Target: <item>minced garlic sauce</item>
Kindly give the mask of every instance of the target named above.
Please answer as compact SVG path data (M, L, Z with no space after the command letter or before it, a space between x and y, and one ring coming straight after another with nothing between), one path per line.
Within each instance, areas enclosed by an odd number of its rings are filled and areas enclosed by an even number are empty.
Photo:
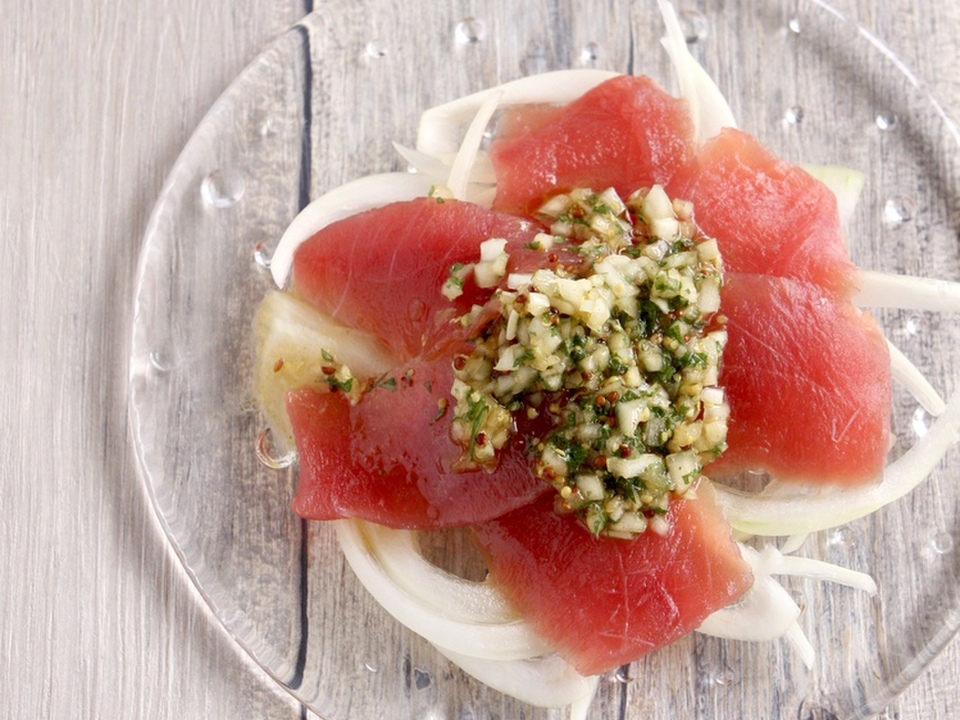
M612 188L598 194L585 188L552 198L539 212L550 224L550 233L538 234L531 246L544 251L544 267L530 274L506 275L508 260L503 239L482 242L478 264L453 267L443 293L454 298L469 271L480 287L495 287L501 314L482 332L469 355L456 358L452 436L463 448L462 466L494 467L498 452L516 431L515 415L525 413L530 419L549 412L551 429L542 437L527 438L535 472L558 490L558 511L578 513L593 534L629 538L650 529L666 531L665 516L671 497L683 495L701 474L703 466L725 450L728 410L718 379L720 359L726 340L720 308L722 265L716 241L702 235L692 220L692 204L670 199L659 185L622 200ZM548 255L560 246L579 254L576 267L550 266Z

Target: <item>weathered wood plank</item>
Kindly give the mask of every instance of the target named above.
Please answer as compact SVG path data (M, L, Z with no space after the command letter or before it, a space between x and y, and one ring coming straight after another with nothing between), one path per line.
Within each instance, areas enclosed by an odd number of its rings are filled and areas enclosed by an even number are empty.
M4 230L0 261L8 276L0 286L0 443L0 638L3 717L158 718L259 717L292 720L301 712L234 644L213 620L163 537L139 482L128 435L126 357L130 339L133 281L143 228L166 175L209 106L266 42L300 17L306 6L292 0L270 2L110 4L95 0L69 0L53 13L32 3L10 4L0 36L0 221ZM352 127L318 126L314 138L339 176L366 172L369 153L387 156L387 134L369 148L371 128L383 128L411 142L416 110L430 100L451 97L558 63L624 66L630 57L629 30L634 33L634 63L640 70L640 47L657 56L658 27L645 25L643 8L625 16L617 3L585 4L540 1L521 5L503 1L470 10L487 24L481 43L459 45L442 17L411 9L399 28L374 14L368 25L329 27L334 42L353 46L369 66L369 85L357 85L347 66L314 65L317 86L366 110ZM960 112L960 76L956 63L960 10L954 2L845 0L841 5L894 48L954 113ZM461 708L491 703L504 718L519 715L519 706L471 684L369 603L360 615L343 619L335 637L361 636L372 653L382 638L407 652L407 663L375 668L385 684L410 682L417 688L417 671L429 670L432 684L402 707L382 707L378 717L423 714L432 702L450 718ZM771 2L769 12L743 17L732 27L713 26L702 52L734 99L796 70L764 50L777 45L791 6ZM708 717L716 697L687 704L715 659L734 666L741 653L736 648L721 652L692 641L667 656L674 680L655 687L630 684L626 700L645 717L676 717L679 707L689 707ZM960 647L957 640L880 718L950 718L960 671ZM785 152L805 152L805 137L783 134L776 122L791 105L803 105L810 119L825 99L800 79L796 99L745 114L744 124L761 126ZM436 40L417 76L391 71L389 62L405 53L403 38L426 25ZM356 666L340 680L311 687L333 693L341 710L351 702L351 684L373 671ZM355 609L360 589L339 563L333 572L344 579L333 600ZM740 50L737 69L721 63L723 55L760 24L760 45ZM333 550L329 538L320 530L309 539L314 556ZM939 258L907 253L903 259L921 269L935 268ZM608 693L603 700L604 717L618 712L620 696ZM927 213L933 221L948 211L957 230L957 203ZM542 29L520 39L507 29L538 24ZM896 512L882 521L899 532L908 520ZM575 18L547 31L570 7L583 7ZM309 655L305 671L322 675L321 656ZM387 52L379 66L365 48L368 41ZM496 55L483 50L501 32L504 38ZM742 678L728 692L757 692ZM436 687L453 684L454 694L442 700ZM324 190L326 178L314 174L312 192ZM777 682L759 690L776 699ZM463 73L444 74L452 58ZM741 4L729 0L723 7L733 13ZM863 82L885 81L867 72Z

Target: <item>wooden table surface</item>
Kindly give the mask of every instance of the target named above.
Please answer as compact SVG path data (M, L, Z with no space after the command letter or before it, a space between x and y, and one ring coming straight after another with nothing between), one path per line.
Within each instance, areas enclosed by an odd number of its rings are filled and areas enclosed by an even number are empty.
M9 271L0 286L0 664L0 718L298 718L303 711L238 650L202 604L158 528L139 478L128 435L126 354L129 344L134 276L144 227L165 177L204 112L263 45L310 10L310 0L170 0L163 2L67 0L58 6L5 0L0 38L0 267ZM836 4L889 43L955 116L960 114L960 5L953 0L853 0ZM880 718L957 718L956 688L960 682L960 640L956 640Z

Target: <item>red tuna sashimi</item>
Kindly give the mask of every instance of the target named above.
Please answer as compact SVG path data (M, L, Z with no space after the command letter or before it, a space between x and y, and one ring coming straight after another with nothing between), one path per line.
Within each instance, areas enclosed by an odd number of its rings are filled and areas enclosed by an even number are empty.
M579 187L592 187L599 190L612 186L625 198L636 189L669 182L679 166L688 162L693 153L693 125L685 102L671 96L648 77L621 76L603 83L554 114L544 114L542 107L533 108L534 119L527 124L522 118L511 118L510 127L530 126L530 131L520 134L512 132L493 144L491 155L497 175L497 190L493 208L527 215L536 210L549 195ZM512 112L523 113L523 107Z
M468 310L475 298L469 291L454 304L440 292L453 264L477 261L479 244L490 237L507 239L511 247L526 244L541 227L519 218L490 211L470 203L422 198L406 202L399 202L352 216L327 226L298 248L294 258L293 281L296 291L309 302L344 325L363 329L383 339L401 358L411 358L421 353L426 339L447 320Z
M728 319L728 343L724 353L720 381L725 388L731 411L728 427L728 450L706 470L713 477L734 471L763 468L779 479L850 485L874 480L882 470L888 448L891 399L890 357L884 338L873 318L815 286L786 278L728 273L722 297L722 312Z
M802 279L845 294L851 287L855 271L844 245L835 195L823 183L799 167L777 157L750 135L733 129L725 129L701 148L695 162L681 170L668 189L672 196L693 201L696 222L704 232L718 240L726 269L735 272L765 274Z
M571 104L546 115L540 106L530 110L529 123L522 116L509 122L505 138L495 140L491 152L498 179L495 209L532 213L552 191L583 187L602 189L613 185L623 197L640 188L657 183L665 185L671 196L694 201L696 221L704 232L718 239L727 270L801 278L841 293L848 291L856 273L844 247L835 198L829 188L800 168L777 157L748 134L727 128L697 151L692 148L692 126L685 104L662 91L647 78L619 77L604 83ZM530 126L530 132L518 133L514 128Z
M574 515L557 515L550 497L475 528L476 537L485 554L491 578L521 615L582 674L599 674L671 643L697 628L709 614L736 601L752 584L752 574L741 556L707 482L701 482L694 496L671 503L668 517L670 528L665 537L649 531L631 541L593 537Z
M415 361L391 374L390 385L382 381L353 406L341 392L321 392L306 388L289 393L286 406L294 430L299 456L299 484L292 508L304 518L323 520L345 517L361 518L392 527L428 529L468 524L492 518L527 504L550 487L534 476L520 443L511 441L502 449L495 473L482 470L457 471L454 466L462 451L450 438L452 366L449 356L433 361Z
M725 353L723 381L733 410L727 454L709 470L714 474L763 467L782 478L824 483L865 482L875 476L885 460L889 424L890 380L887 351L876 325L848 305L821 297L815 287L795 283L771 283L744 275L742 280L732 280L723 291L723 312L731 317L731 341ZM318 234L312 262L303 265L299 277L321 287L321 279L305 272L328 268L323 251L345 258L341 277L352 277L349 288L352 316L377 318L402 304L415 291L443 317L452 305L439 292L451 258L439 238L430 247L434 253L415 251L419 239L414 222L403 219L408 214L431 227L434 217L451 218L449 207L456 207L458 218L504 217L463 203L429 201L401 203L359 216L351 226L359 238L373 237L385 221L410 231L392 236L394 256L417 259L417 272L433 280L433 288L413 287L402 281L403 275L370 263L360 271L349 263L368 256L362 251L347 253L338 228ZM488 219L478 223L480 230L471 235L462 230L455 236L466 248L458 261L476 261L479 244L494 222ZM545 261L545 256L511 241L509 269L522 271ZM418 325L409 318L407 338L411 347L433 321L425 312ZM562 260L574 265L578 258L561 249ZM788 421L805 417L803 433ZM417 442L415 431L394 440ZM428 414L434 410L439 396L429 398ZM397 427L412 427L400 413ZM475 287L470 302L485 298ZM375 258L384 264L392 259L384 254ZM394 278L394 284L383 285L382 277ZM445 331L448 340L454 331L448 324ZM783 299L770 294L779 288ZM344 292L341 288L330 295L337 297ZM806 355L803 365L795 366Z

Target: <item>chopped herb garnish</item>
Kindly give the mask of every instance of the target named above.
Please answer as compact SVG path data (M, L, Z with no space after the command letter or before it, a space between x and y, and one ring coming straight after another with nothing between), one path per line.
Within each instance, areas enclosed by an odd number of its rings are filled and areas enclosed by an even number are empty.
M396 377L392 376L388 376L390 377L385 377L376 383L376 387L382 388L390 390L395 390L397 385Z
M348 393L352 390L354 380L352 377L345 379L339 379L334 375L327 380L331 387L342 391Z
M561 242L577 256L560 266L555 252L545 256L546 266L525 275L495 278L493 296L501 311L473 337L473 350L454 359L456 406L451 434L463 449L466 468L496 463L496 451L517 428L519 419L535 419L543 434L523 439L533 455L536 472L557 489L563 507L578 514L593 534L629 537L645 531L649 517L666 513L670 500L685 493L708 463L725 448L726 406L716 380L726 335L713 313L700 311L699 288L709 280L714 292L723 283L718 255L698 252L701 236L687 214L682 223L662 189L655 187L622 200L612 191L577 190L551 198L540 212L551 224L551 235L540 234L526 246L540 251ZM453 265L443 292L460 288L471 266ZM462 328L477 319L475 314L460 319Z

